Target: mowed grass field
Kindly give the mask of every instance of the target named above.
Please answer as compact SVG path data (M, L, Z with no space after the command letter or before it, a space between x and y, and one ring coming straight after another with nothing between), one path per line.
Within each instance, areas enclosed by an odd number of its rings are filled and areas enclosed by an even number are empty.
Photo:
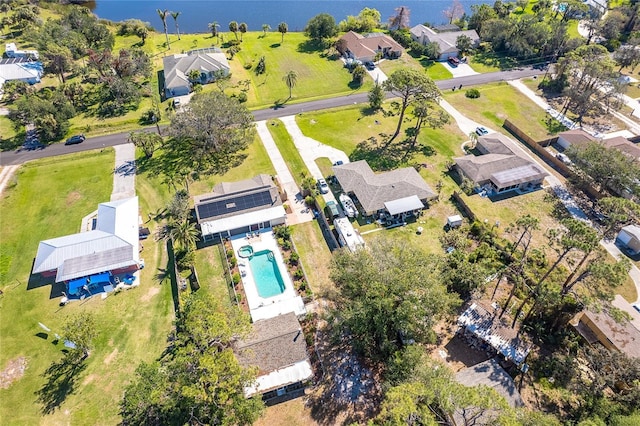
M17 185L5 191L0 202L0 231L2 266L0 307L3 319L0 325L0 372L4 373L9 362L23 359L27 365L24 373L15 375L12 383L0 390L0 416L3 424L78 424L111 425L119 422L119 404L125 385L131 378L140 361L150 361L158 357L164 348L174 315L169 282L156 280L156 275L165 269L167 260L161 245L154 242L152 238L145 240L141 256L146 262L139 287L116 295L112 293L105 299L94 297L60 307L58 297L51 298L52 287L49 281L38 287L27 284L39 241L78 232L82 217L96 210L98 203L109 200L112 189L113 149L31 162L20 169L17 176ZM63 343L54 344L54 333L60 333L62 325L68 317L81 312L90 312L95 316L97 327L94 348L86 362L86 368L67 378L69 382L50 380L42 374L50 365L62 358ZM57 401L61 404L49 412L44 412L42 402L35 393L49 385L46 402ZM143 191L139 191L142 213L155 201ZM38 325L40 321L53 331L46 334Z

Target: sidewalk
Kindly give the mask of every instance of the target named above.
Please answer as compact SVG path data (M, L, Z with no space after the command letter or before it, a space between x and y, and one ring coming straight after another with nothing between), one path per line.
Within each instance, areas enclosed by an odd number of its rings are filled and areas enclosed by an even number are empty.
M280 119L284 124L286 129L291 136L295 145L311 175L316 179L324 178L319 168L315 162L316 158L328 157L332 164L338 161L345 163L349 162L348 156L342 151L321 143L311 138L304 136L297 124L295 120L295 116L285 116ZM325 201L336 201L333 194L330 192L327 194L323 194Z
M3 167L0 171L0 195L2 194L5 188L10 182L12 178L14 173L19 169L20 165L14 165L8 166Z
M287 195L287 201L293 213L287 215L287 223L290 225L307 222L313 220L313 215L310 210L305 207L303 198L300 193L299 189L272 137L268 129L266 121L258 121L256 125L257 132L275 169L280 184Z
M135 146L131 143L114 146L115 152L115 162L113 184L113 189L111 197L111 201L129 198L136 195L135 188L135 176L136 172L135 157Z

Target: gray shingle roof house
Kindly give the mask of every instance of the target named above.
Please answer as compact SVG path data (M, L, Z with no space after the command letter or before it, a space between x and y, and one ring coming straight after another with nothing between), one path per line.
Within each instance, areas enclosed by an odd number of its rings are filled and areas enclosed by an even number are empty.
M515 190L531 190L541 185L547 174L541 167L527 158L516 153L509 148L510 141L503 135L499 133L493 133L478 138L476 148L482 155L477 156L469 155L462 157L454 158L458 172L463 176L471 180L477 188L482 188L488 192L494 194Z
M182 54L174 54L163 58L164 74L164 90L166 99L176 96L187 95L190 91L193 83L189 80L188 75L191 70L198 70L200 73L199 83L204 84L209 83L215 80L219 72L225 75L229 74L230 68L226 56L218 48L211 52L196 51L192 51Z
M373 215L382 211L387 212L392 215L399 215L405 213L409 213L422 209L427 202L438 196L428 185L414 168L409 167L376 174L373 171L365 160L361 160L333 167L334 174L345 192L354 195L361 205L365 215Z
M557 142L562 148L567 149L571 145L583 146L591 142L596 141L596 138L582 129L573 129L558 134Z
M252 331L247 338L237 341L233 346L234 352L240 364L246 367L254 366L259 368L256 384L249 388L245 389L245 395L250 396L257 393L262 394L265 399L276 396L280 396L288 391L302 388L302 382L311 378L313 373L306 349L306 342L296 315L291 312L270 318L256 321L252 324Z
M128 199L102 203L98 207L98 214L95 229L89 231L41 241L38 248L33 268L33 274L40 273L44 276L56 276L55 282L63 282L97 273L109 271L127 272L138 270L139 261L139 223L138 200L136 196Z
M524 407L523 401L515 383L511 376L505 371L495 359L491 359L464 369L456 373L455 378L457 382L469 387L484 385L494 389L505 398L511 407Z
M410 29L411 38L415 41L423 45L433 42L437 43L440 49L440 55L439 60L444 61L451 57L458 57L459 51L456 46L456 41L459 36L464 35L470 38L473 45L477 46L479 44L480 38L475 30L437 32L432 29L421 24L419 24Z
M340 38L337 44L339 52L346 57L351 58L365 62L373 61L378 52L382 53L383 57L392 58L397 58L401 56L405 49L397 43L393 38L381 33L372 33L363 35L350 31Z
M640 226L636 225L627 225L621 229L616 238L616 242L620 245L632 255L640 254Z
M211 240L217 237L221 238L259 230L264 228L268 228L285 223L286 215L277 187L270 175L262 174L252 178L237 182L224 182L216 185L211 193L195 196L194 203L197 218L204 240Z

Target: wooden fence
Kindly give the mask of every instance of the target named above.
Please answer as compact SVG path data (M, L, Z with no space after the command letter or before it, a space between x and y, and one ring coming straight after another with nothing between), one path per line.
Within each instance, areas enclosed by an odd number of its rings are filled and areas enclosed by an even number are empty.
M459 208L465 216L469 218L471 222L475 221L476 220L476 216L471 209L461 197L459 192L455 191L452 193L452 197L454 201L459 207Z

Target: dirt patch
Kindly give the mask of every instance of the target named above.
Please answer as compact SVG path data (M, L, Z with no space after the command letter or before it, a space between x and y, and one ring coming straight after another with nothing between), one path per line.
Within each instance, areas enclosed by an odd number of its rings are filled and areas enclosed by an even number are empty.
M152 297L156 295L160 292L160 288L156 286L152 287L151 287L145 295L144 295L139 299L143 302L147 302L150 301Z
M268 426L277 425L300 426L314 426L319 424L311 417L310 407L306 406L302 398L298 398L272 406L266 408L264 413L254 424L254 426Z
M118 350L116 347L110 354L105 357L104 362L104 363L108 365L109 364L113 361L118 354Z
M24 374L27 365L27 361L25 357L20 357L9 361L7 365L4 370L0 374L0 389L7 389L15 381L19 380Z
M89 384L95 380L97 376L94 374L90 374L92 375L88 375L84 380L83 379L82 386L85 386Z
M70 206L74 204L82 198L81 194L77 191L73 191L68 194L65 201L67 206Z

